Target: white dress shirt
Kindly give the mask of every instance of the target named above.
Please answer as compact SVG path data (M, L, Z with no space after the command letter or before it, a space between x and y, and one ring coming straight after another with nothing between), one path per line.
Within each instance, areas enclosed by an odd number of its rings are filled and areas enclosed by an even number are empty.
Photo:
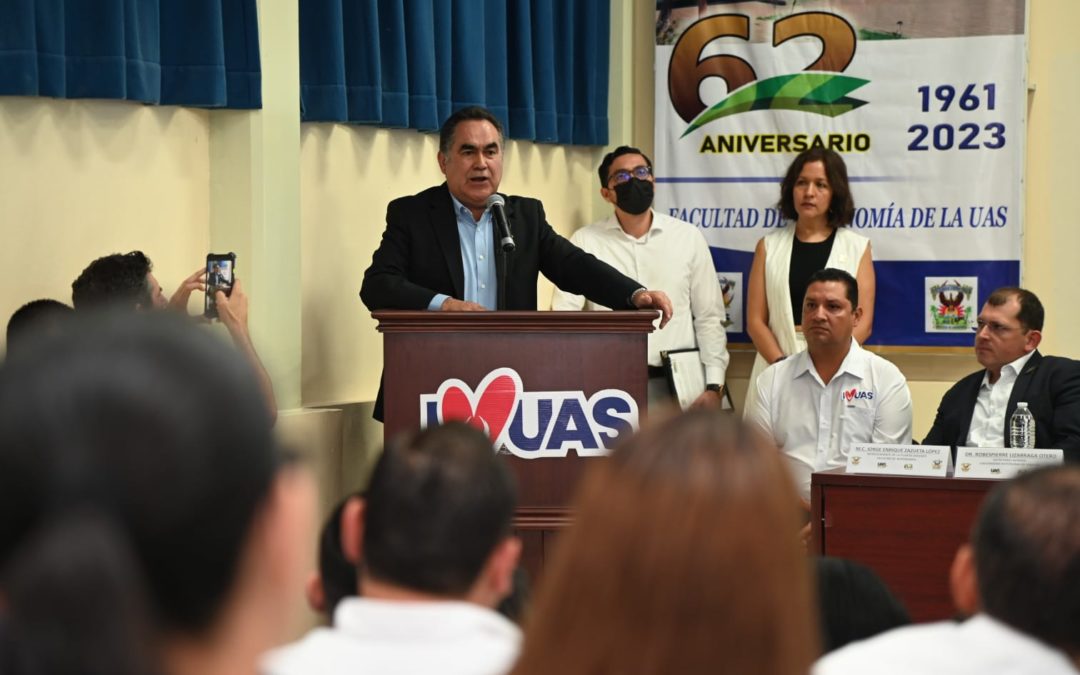
M989 372L985 372L976 401L967 439L967 446L972 447L981 447L998 448L1005 447L1004 431L1006 422L1005 414L1012 391L1018 376L1034 352L1030 352L1001 368L997 383L990 383Z
M847 646L824 656L812 669L813 675L995 675L1077 675L1078 671L1062 653L984 614L980 614L962 623L944 622L903 627Z
M815 369L808 350L800 352L766 368L756 382L756 398L746 417L769 433L788 459L797 486L804 499L809 499L811 473L845 465L851 446L860 443L910 444L911 440L912 408L910 393L904 376L891 362L863 349L852 339L848 354L829 383L825 384Z
M723 321L726 317L721 291L707 243L696 226L653 211L652 226L642 238L635 238L623 231L615 215L579 229L570 239L573 243L648 288L665 292L673 303L673 317L664 329L651 332L648 337L648 364L662 366L661 351L698 347L705 370L706 383L724 385L729 358ZM584 297L556 289L551 309L564 311L609 309L592 303Z
M350 597L342 600L335 611L333 627L316 628L299 641L273 651L264 657L261 672L265 675L340 675L361 673L367 675L428 675L435 672L444 675L501 675L508 672L516 660L520 650L521 632L515 625L494 611L472 603L454 601L402 602Z

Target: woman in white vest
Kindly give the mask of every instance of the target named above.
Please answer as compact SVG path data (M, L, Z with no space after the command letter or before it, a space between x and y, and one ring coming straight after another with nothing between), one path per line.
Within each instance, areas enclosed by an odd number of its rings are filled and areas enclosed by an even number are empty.
M874 314L875 280L869 239L847 229L854 216L854 203L851 196L845 163L835 151L814 147L797 156L787 171L781 187L780 209L784 217L795 222L764 237L757 244L749 279L746 316L748 332L757 351L744 410L749 410L755 398L757 376L769 365L807 348L801 329L802 303L808 277L822 268L839 268L857 277L860 303L864 316L854 331L854 337L861 344L870 336Z

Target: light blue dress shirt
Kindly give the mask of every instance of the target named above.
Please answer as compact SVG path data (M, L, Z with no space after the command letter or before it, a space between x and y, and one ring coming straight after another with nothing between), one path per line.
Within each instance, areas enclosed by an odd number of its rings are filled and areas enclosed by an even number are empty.
M493 232L490 209L486 210L479 221L475 220L470 210L451 195L455 213L460 244L464 274L464 296L462 300L477 303L491 310L497 309L497 276L494 252ZM442 294L436 294L429 303L428 310L438 310L449 296Z

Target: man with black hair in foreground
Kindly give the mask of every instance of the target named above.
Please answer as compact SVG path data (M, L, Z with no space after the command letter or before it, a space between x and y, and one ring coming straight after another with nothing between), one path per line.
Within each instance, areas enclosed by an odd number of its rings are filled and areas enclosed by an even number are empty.
M166 298L160 285L152 273L153 263L143 252L135 250L125 254L116 253L99 258L90 263L72 284L72 301L76 311L112 308L143 310L170 309L186 315L190 294L196 290L206 291L206 270L201 267L185 279L170 298ZM236 279L231 294L227 295L219 289L215 294L219 321L224 325L237 348L243 353L256 373L272 420L276 420L277 409L272 382L255 349L248 327L248 299L238 278Z
M814 670L815 675L873 674L958 674L1029 673L1043 675L1075 675L1080 669L1080 507L1080 466L1073 464L1033 471L997 487L983 504L972 533L971 542L959 548L949 580L956 609L972 617L961 623L945 622L901 628L839 650L820 660Z
M352 562L364 561L359 573L363 596L342 598L334 615L334 627L315 629L299 642L268 654L263 670L266 675L373 673L387 672L495 675L509 671L519 653L520 629L493 610L510 591L521 548L510 527L517 496L512 477L484 434L464 424L451 423L397 439L386 448L376 465L364 499L347 503L342 513L342 549Z

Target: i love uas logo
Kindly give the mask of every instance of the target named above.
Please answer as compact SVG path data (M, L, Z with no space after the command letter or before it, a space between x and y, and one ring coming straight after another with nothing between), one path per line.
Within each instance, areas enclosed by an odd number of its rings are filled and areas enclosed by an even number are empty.
M850 402L854 400L872 400L874 397L874 393L866 390L860 391L856 388L852 388L852 389L841 392L845 402Z
M460 379L452 378L441 383L435 394L425 394L420 396L420 413L421 427L455 420L465 422L485 432L496 446L522 458L563 457L572 451L581 456L605 455L620 434L637 429L639 417L637 403L626 391L606 388L587 398L582 391L526 391L520 375L512 368L499 368L490 372L473 388Z

